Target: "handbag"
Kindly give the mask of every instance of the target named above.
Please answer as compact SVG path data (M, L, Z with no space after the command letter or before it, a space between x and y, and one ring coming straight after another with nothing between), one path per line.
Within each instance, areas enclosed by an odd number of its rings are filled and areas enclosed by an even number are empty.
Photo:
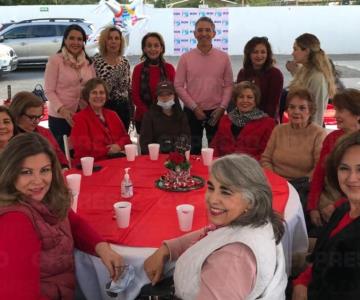
M33 91L32 92L33 94L37 96L44 102L48 101L47 96L46 98L45 92L41 84L36 84L36 85Z

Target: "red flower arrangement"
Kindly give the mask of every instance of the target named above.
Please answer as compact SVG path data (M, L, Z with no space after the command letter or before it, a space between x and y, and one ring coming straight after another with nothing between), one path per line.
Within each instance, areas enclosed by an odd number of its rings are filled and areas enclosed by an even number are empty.
M182 171L187 170L190 168L190 164L187 160L184 153L181 153L177 151L173 151L175 152L170 152L169 155L168 159L165 162L165 167L168 169L175 171Z

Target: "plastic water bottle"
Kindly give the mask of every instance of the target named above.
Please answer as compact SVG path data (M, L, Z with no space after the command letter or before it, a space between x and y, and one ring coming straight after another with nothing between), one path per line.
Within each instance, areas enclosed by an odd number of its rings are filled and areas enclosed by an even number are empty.
M124 169L125 173L124 177L121 183L121 197L124 198L129 198L133 196L133 185L129 175L128 172L130 169L131 168L126 168Z

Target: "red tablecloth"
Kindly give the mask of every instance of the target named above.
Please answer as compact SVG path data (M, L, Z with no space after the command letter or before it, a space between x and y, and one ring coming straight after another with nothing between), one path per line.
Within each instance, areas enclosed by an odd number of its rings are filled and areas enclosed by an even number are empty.
M188 192L166 192L156 188L154 182L167 171L163 165L167 155L161 155L159 161L152 161L146 156L137 157L134 162L129 162L124 158L98 162L96 164L103 166L102 170L89 177L82 176L81 189L78 204L78 213L94 227L109 242L130 246L149 247L160 247L162 240L173 238L184 234L178 228L177 217L175 207L180 204L191 204L195 206L193 230L199 229L207 224L207 219L204 200L205 188ZM119 229L114 218L113 205L116 201L121 201L120 190L120 184L124 174L124 167L131 167L130 176L133 182L134 190L134 196L127 201L132 201L132 208L130 226L125 229ZM288 199L288 186L284 179L266 170L267 176L272 187L274 197L273 206L276 211L283 213ZM192 166L191 174L200 176L206 181L208 177L208 169L195 157L191 157ZM76 173L72 169L69 173Z

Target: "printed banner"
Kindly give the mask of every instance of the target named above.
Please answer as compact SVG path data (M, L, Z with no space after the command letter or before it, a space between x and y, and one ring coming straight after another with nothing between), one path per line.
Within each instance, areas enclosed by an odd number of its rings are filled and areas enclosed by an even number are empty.
M180 55L196 47L197 41L194 36L195 23L200 17L205 16L210 17L214 21L215 25L216 34L213 40L213 46L226 52L228 51L228 27L229 13L227 8L194 8L186 9L180 8L178 9L174 9L174 55Z

